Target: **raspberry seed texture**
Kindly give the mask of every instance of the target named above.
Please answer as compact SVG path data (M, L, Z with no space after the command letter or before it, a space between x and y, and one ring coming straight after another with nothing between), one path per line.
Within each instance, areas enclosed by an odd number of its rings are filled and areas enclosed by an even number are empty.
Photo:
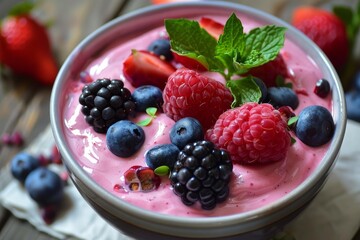
M218 148L227 150L229 153L233 162L244 164L266 163L280 161L286 157L287 151L291 143L291 139L286 122L283 118L282 114L271 105L266 103L261 104L255 103L246 103L240 107L229 110L222 114L217 121L212 129L209 129L206 134L206 139L212 141Z

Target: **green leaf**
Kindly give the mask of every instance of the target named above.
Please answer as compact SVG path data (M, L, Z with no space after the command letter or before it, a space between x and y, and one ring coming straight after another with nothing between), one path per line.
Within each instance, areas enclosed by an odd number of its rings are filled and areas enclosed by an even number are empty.
M292 145L296 143L296 139L292 137L291 138L291 145Z
M165 19L165 27L169 35L171 47L173 51L182 56L185 56L194 59L199 62L208 69L218 69L217 64L215 58L214 59L217 42L210 34L201 27L197 21L193 21L186 19Z
M273 25L252 29L246 36L245 39L245 47L243 50L238 56L234 64L238 74L241 74L254 67L262 65L276 58L284 44L285 38L285 34L286 28Z
M149 117L143 120L141 120L135 124L139 125L137 126L142 126L142 127L146 126L150 124L153 118L151 117Z
M149 116L154 117L156 116L157 108L155 107L150 107L146 109L146 112Z
M290 126L296 123L299 117L297 116L293 116L295 117L292 117L289 119L287 124L289 125L287 126Z
M338 5L340 6L334 6L333 9L334 14L341 19L341 21L345 24L348 36L350 41L353 41L356 36L357 31L358 27L357 25L358 25L356 17L357 17L351 8L346 6L342 6Z
M165 165L157 167L154 171L155 174L159 176L165 176L169 174L170 170L170 168L168 166Z
M35 4L29 1L24 1L26 2L21 2L15 5L11 9L8 14L8 15L12 16L16 16L24 14L28 14L34 9L35 5Z
M234 100L231 106L233 108L237 107L247 102L259 102L259 101L261 97L261 91L257 84L254 81L252 76L246 76L248 77L236 80L231 80L227 82L227 86L230 90L234 98Z

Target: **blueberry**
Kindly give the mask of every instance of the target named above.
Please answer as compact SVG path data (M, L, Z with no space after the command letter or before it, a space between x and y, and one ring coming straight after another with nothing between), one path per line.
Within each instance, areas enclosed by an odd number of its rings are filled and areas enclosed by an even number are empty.
M135 89L133 92L132 97L136 104L136 110L139 112L145 112L147 108L151 107L155 107L159 109L161 109L164 102L163 99L162 95L162 91L157 87L150 85L145 85Z
M266 85L265 84L261 79L254 77L253 79L255 83L256 83L260 90L262 95L259 101L260 103L264 101L266 99L268 90L267 89Z
M134 123L128 120L120 120L109 127L106 134L106 142L109 149L112 153L120 157L125 157L123 158L129 157L137 152L143 144L145 139L145 134L142 128Z
M32 171L40 166L39 161L33 156L27 153L23 152L21 152L14 156L14 157L11 162L11 172L14 177L18 180L23 183L28 175Z
M325 79L321 79L317 81L314 89L314 93L319 96L319 97L324 98L328 95L331 89L329 82Z
M347 113L347 117L352 120L360 122L360 110L359 112L360 106L360 92L356 91L350 91L345 94L346 102Z
M160 38L162 39L157 39L155 40L149 45L147 50L159 56L163 56L167 61L169 61L173 59L173 55L172 55L170 43L168 39L166 39Z
M62 180L59 175L45 167L39 167L33 171L29 174L25 181L25 187L29 194L31 198L35 201L41 206L46 206L59 204L63 198L64 193L63 192L64 184Z
M178 155L180 151L179 150L177 146L173 144L162 144L154 147L147 151L145 155L145 159L146 163L151 169L155 169L158 167L163 166L167 166L171 169L173 168L174 164L177 160Z
M299 101L298 97L294 91L290 88L286 87L272 87L268 88L268 93L267 97L270 104L272 104L275 108L279 108L283 106L289 106L293 109L295 109L299 106Z
M329 111L325 108L321 106L313 105L314 106L309 106L303 109L300 113L297 120L295 128L295 134L301 141L307 145L314 147L322 145L328 142L332 138L334 131L335 127L334 122L332 116Z
M360 71L359 71L355 74L354 81L354 89L359 92L360 92Z
M201 125L199 121L194 118L188 117L181 119L174 124L170 131L170 139L172 143L176 145L179 149L183 149L187 144L198 141L203 140L204 136L203 130Z

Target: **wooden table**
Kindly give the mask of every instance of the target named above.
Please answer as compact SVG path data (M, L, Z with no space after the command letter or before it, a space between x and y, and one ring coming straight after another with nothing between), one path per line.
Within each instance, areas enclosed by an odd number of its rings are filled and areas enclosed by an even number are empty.
M87 35L106 22L118 16L144 6L150 5L151 1L139 0L107 0L106 2L94 0L64 0L60 1L56 0L49 0L45 1L39 1L39 6L34 12L35 16L44 21L50 21L53 23L49 30L55 54L60 66L74 47ZM23 148L27 147L35 137L39 135L49 124L49 103L51 88L38 85L29 79L16 77L4 71L0 75L0 134L18 132L22 133L25 139L25 144L21 147L16 147L0 146L0 169L4 169L13 156ZM282 0L264 1L241 0L237 1L233 1L256 7L273 14L287 21L290 21L292 10L297 6L303 4L309 4L322 7L329 9L333 3L355 5L356 0L327 0ZM54 239L44 234L36 231L35 228L25 221L17 219L7 210L0 206L0 239ZM12 179L7 169L0 171L0 187L2 188ZM6 5L11 5L11 0L3 0L1 4ZM360 239L360 233L354 239ZM9 4L4 4L4 2L9 2Z

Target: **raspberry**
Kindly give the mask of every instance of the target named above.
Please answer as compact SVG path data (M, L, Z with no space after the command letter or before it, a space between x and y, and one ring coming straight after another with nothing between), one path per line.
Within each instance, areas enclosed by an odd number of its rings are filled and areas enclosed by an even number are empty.
M184 68L178 70L170 76L163 92L164 103L163 108L165 113L174 120L177 121L185 117L193 117L199 121L205 130L213 126L219 116L228 109L230 108L233 98L229 89L219 82L202 75L195 71Z
M240 107L229 110L222 114L217 121L212 129L209 129L206 133L206 138L214 143L217 147L228 151L233 162L246 164L255 163L265 163L283 160L291 143L291 138L287 128L287 124L279 110L276 110L272 105L265 103L261 104L255 103L246 103Z
M96 132L105 133L112 124L120 120L127 119L128 116L133 116L135 113L135 104L131 97L131 92L126 88L121 80L103 78L105 79L99 79L83 87L82 92L79 98L79 101L82 106L82 112L85 116L86 122L91 125Z
M229 189L228 184L231 178L233 166L230 157L226 151L215 148L214 144L208 141L199 141L186 145L180 152L174 166L174 169L171 173L170 178L174 193L179 196L185 205L192 205L196 202L199 201L203 209L208 210L215 208L217 203L225 201L229 194Z

